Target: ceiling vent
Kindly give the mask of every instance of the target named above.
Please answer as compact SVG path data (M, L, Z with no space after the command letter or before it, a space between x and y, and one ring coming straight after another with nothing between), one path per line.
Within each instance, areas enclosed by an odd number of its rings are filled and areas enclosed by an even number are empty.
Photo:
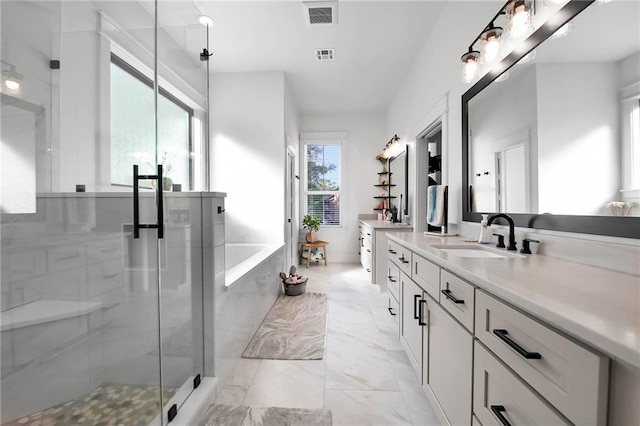
M315 50L316 58L319 61L331 61L335 59L335 53L334 49L317 49Z
M316 26L337 25L337 2L313 1L306 2L303 2L306 25Z

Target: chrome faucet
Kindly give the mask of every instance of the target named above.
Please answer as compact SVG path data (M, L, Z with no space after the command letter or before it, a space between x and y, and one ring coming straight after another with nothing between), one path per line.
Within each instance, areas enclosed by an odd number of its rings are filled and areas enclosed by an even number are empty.
M514 224L513 219L504 213L500 213L495 215L490 216L487 225L489 226L493 223L495 219L502 218L508 221L509 227L509 242L506 250L514 251L518 251L517 250L515 239L515 235Z

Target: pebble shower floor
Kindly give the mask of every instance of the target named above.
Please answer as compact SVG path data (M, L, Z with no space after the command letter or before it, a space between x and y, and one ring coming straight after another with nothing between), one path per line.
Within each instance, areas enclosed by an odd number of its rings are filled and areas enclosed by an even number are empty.
M64 403L2 424L2 426L71 426L80 425L103 426L133 426L149 424L159 413L158 398L158 386L121 385L117 384L102 384L86 395ZM172 388L165 391L165 398L170 398L178 389Z

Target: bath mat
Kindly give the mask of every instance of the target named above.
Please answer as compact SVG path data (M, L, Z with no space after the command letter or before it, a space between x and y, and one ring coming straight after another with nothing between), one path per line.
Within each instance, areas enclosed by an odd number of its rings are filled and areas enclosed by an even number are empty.
M332 415L330 410L322 409L303 409L274 407L262 408L242 406L226 405L211 405L200 423L201 426L226 426L230 425L247 426L332 426Z
M304 293L298 296L282 296L278 298L242 355L243 358L292 360L316 360L323 359L325 335L327 304L327 295L319 293Z

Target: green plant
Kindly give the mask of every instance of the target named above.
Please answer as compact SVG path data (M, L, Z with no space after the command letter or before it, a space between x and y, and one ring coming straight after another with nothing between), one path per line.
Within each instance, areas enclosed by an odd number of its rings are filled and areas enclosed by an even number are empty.
M304 216L302 223L303 227L310 230L311 231L318 232L319 229L321 224L321 219L319 216L315 217L315 218L308 214Z

